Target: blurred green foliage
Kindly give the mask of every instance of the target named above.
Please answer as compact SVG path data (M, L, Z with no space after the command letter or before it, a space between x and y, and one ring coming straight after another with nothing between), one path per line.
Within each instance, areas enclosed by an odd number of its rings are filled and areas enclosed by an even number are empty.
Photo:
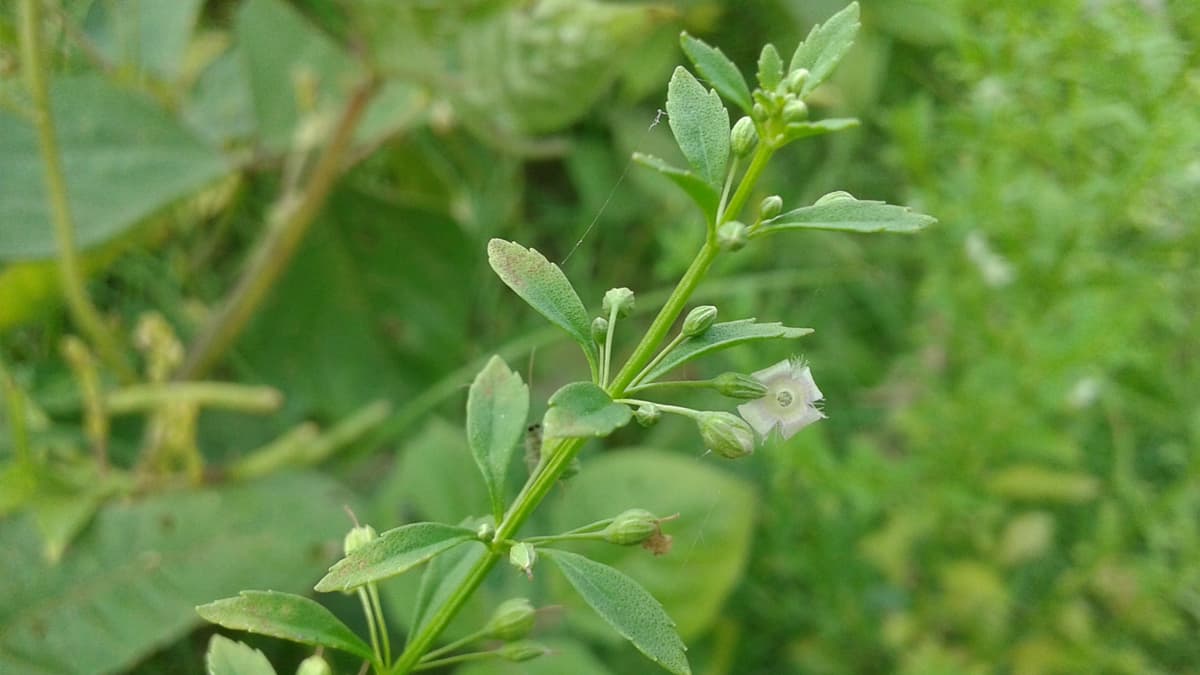
M459 427L467 382L493 351L530 375L536 409L579 363L487 270L483 243L493 236L520 239L562 265L592 310L610 285L634 288L642 305L680 274L703 235L700 218L670 183L628 161L635 150L677 161L665 123L656 125L683 28L719 47L751 74L760 45L774 40L785 52L841 2L680 0L651 7L626 3L215 0L177 3L70 0L49 18L60 133L93 299L129 335L145 311L159 312L186 345L235 281L277 202L307 168L366 60L383 73L383 84L357 133L352 166L341 179L286 272L220 366L221 379L278 388L286 403L270 417L205 409L193 437L212 485L181 489L172 470L131 487L95 481L76 379L57 346L73 329L58 294L10 2L0 8L0 351L19 404L0 414L0 538L23 552L0 584L0 670L7 672L199 672L208 630L196 631L191 606L252 586L303 591L330 561L345 527L336 509L348 502L377 524L487 510L483 485L455 486L471 464ZM676 487L636 476L695 472L704 489L679 490L684 517L670 558L630 562L685 626L699 673L1178 673L1200 661L1200 267L1200 8L1186 0L1011 2L864 0L862 35L819 98L825 117L859 116L863 127L788 148L761 189L813 199L833 188L916 207L941 221L916 237L878 238L815 232L774 247L751 247L721 265L696 299L718 305L724 318L753 316L817 329L802 346L826 397L829 420L737 464L712 465L684 423L617 432L614 442L662 449L655 466L638 473L605 445L585 452L583 472L545 516L547 526L605 510L596 475L615 474L630 500ZM316 423L339 440L292 457L300 472L247 483L225 481L220 471L298 425ZM572 641L560 649L583 672L642 672L640 657L611 643ZM147 420L116 417L107 438L114 467L144 466ZM782 345L733 349L698 375L756 370L788 353ZM290 542L294 569L244 566L275 538ZM31 476L19 461L17 426L54 473ZM30 661L30 645L48 640L81 660ZM40 561L34 530L67 549L57 568ZM153 611L106 596L105 569ZM183 540L167 521L185 526L201 550L168 564ZM499 580L480 595L497 601L520 578ZM256 641L280 664L304 655ZM256 545L229 553L223 539L239 532ZM380 424L368 404L381 398L394 411ZM535 592L555 599L549 574ZM63 612L56 593L84 609ZM208 566L229 572L205 582Z

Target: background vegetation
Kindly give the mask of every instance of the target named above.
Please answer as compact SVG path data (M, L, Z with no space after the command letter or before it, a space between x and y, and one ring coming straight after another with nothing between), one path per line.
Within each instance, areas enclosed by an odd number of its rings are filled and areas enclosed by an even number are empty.
M231 0L156 2L69 0L45 17L51 98L88 291L120 353L109 359L64 308L53 233L13 2L0 6L0 360L6 403L0 425L0 672L200 672L207 635L191 607L250 587L305 592L339 551L346 505L376 527L487 510L460 436L465 385L493 351L530 373L536 403L583 366L487 270L483 244L493 235L522 240L561 262L586 301L597 307L604 288L625 285L650 299L680 274L703 235L699 218L672 185L628 162L633 150L670 156L670 134L658 120L682 27L720 47L749 73L764 41L785 52L840 2L682 0L655 5L553 1ZM737 464L705 457L686 423L623 432L586 452L583 472L563 487L542 526L601 518L633 505L681 514L671 556L621 553L619 564L666 602L701 673L1194 673L1200 652L1200 230L1200 5L1186 0L1009 2L864 0L861 38L822 94L821 116L859 116L863 127L787 149L763 190L811 200L833 188L916 207L941 221L915 238L818 233L730 257L700 294L729 317L759 315L818 330L800 344L826 397L829 420ZM567 606L542 618L561 659L511 672L629 673L651 668ZM255 250L278 264L279 277L234 333L221 308L243 279L269 280L274 263L255 266ZM478 613L512 589L560 603L562 580L507 571L479 598ZM750 373L788 354L786 345L728 352L724 367ZM337 141L338 123L366 90L371 100L351 138ZM285 672L305 654L253 638ZM164 383L176 375L216 385L200 400ZM309 205L316 216L289 257L286 238ZM319 169L332 146L344 150L327 177ZM322 597L354 622L353 602ZM384 587L392 600L413 592L403 581Z

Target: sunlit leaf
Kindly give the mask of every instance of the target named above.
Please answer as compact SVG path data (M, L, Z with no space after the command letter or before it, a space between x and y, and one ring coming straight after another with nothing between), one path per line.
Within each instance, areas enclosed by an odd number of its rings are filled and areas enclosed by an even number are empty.
M684 32L680 38L682 49L695 66L696 70L717 92L749 114L753 103L748 86L738 67L718 48L712 47L703 41Z
M781 82L783 75L783 64L780 56L774 45L769 43L762 48L758 62L757 77L760 87L765 91L773 91Z
M677 67L669 83L666 107L669 125L682 152L697 173L712 186L719 188L724 181L730 150L730 126L728 113L716 92L706 89L692 74L682 67Z
M789 66L789 72L805 67L810 73L802 86L801 97L806 95L827 79L852 45L860 25L859 20L859 6L857 2L853 2L824 23L814 26L805 40L799 45L794 53Z
M838 131L859 127L859 121L854 118L831 118L812 122L796 122L787 124L783 136L787 142Z
M352 590L369 582L377 581L401 574L429 560L450 548L474 538L475 534L472 530L436 523L414 523L384 532L376 539L352 552L329 569L329 573L316 584L315 590L323 592Z
M786 212L763 222L760 228L751 234L751 239L789 230L816 229L869 233L882 232L909 233L922 229L936 222L935 218L914 211L907 207L888 204L884 202L860 200L847 196L820 201L816 204Z
M503 512L503 492L505 476L518 441L523 437L529 405L528 388L518 374L509 369L500 357L494 355L472 383L468 394L466 428L468 441L473 455L490 493L494 514L498 521Z
M685 652L686 648L676 631L674 621L668 616L660 603L635 581L620 571L577 554L559 550L542 549L542 555L555 563L578 593L601 618L645 655L668 671L677 675L687 675L691 673Z
M243 591L236 597L223 599L197 607L196 612L206 620L230 629L241 630L314 646L323 646L348 652L369 660L374 657L370 647L326 608L313 600L303 596L271 591Z
M206 656L207 675L276 675L276 671L262 652L240 642L229 639L219 634L214 634L210 640Z

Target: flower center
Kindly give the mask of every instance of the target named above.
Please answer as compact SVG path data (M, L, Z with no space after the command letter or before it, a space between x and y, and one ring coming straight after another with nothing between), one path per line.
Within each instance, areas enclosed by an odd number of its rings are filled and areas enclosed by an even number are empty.
M794 399L793 395L790 391L784 390L776 392L775 398L778 404L782 407L788 407L793 403Z

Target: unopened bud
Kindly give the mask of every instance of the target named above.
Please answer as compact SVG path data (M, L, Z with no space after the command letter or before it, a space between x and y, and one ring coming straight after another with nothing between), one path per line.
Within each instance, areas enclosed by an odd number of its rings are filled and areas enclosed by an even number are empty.
M615 307L618 316L623 317L628 316L634 307L635 299L634 292L627 288L622 287L608 290L605 294L603 299L602 306L603 311L606 315L611 314Z
M764 105L759 102L755 102L752 108L751 115L755 120L762 121L767 118L767 111Z
M855 200L856 198L848 192L844 191L834 191L824 195L817 200L814 205L818 206L841 200Z
M531 544L523 542L519 542L512 545L509 552L509 560L511 564L525 573L528 579L533 580L532 568L536 562L537 556L535 547Z
M759 399L767 393L767 387L756 379L744 374L733 372L725 372L712 380L714 389L725 396L747 400Z
M609 326L608 320L603 317L596 317L591 324L591 336L594 341L599 344L603 344L606 340Z
M353 527L347 534L344 539L343 551L346 556L377 538L377 533L375 529L369 525Z
M506 660L513 662L525 662L550 653L550 649L539 643L527 640L507 643L497 650L497 655Z
M651 512L643 509L629 509L616 517L606 528L603 532L605 541L619 545L633 545L641 543L656 533L660 531L660 519L656 518Z
M731 149L735 156L740 157L747 155L753 150L758 140L758 135L753 120L747 116L743 116L733 126L730 137Z
M726 458L735 459L753 453L755 446L755 437L753 429L741 418L730 412L703 412L697 420L701 435L708 449Z
M662 414L660 408L652 403L644 403L636 408L633 413L636 420L640 425L647 428L652 426L658 422Z
M781 212L783 205L783 199L778 195L772 195L763 199L760 205L759 213L761 218L765 220L775 217Z
M312 655L301 662L296 671L296 675L332 675L332 670L328 663L319 655Z
M803 87L811 73L805 68L800 68L788 74L786 81L787 90L792 93L798 95L802 92Z
M476 537L482 542L489 543L493 540L495 533L495 528L493 524L489 522L483 522L478 525L476 529Z
M685 318L681 330L681 334L685 337L693 337L701 335L709 329L715 321L718 311L716 307L711 305L704 305L693 308Z
M798 122L805 121L808 117L808 109L806 104L801 99L791 99L783 106L782 116L785 123Z
M748 230L744 223L737 221L731 221L722 225L717 232L718 244L722 250L733 251L739 250L745 246L748 240Z
M533 628L537 613L527 598L512 598L500 604L493 613L485 628L488 638L510 641L518 640L529 634Z

